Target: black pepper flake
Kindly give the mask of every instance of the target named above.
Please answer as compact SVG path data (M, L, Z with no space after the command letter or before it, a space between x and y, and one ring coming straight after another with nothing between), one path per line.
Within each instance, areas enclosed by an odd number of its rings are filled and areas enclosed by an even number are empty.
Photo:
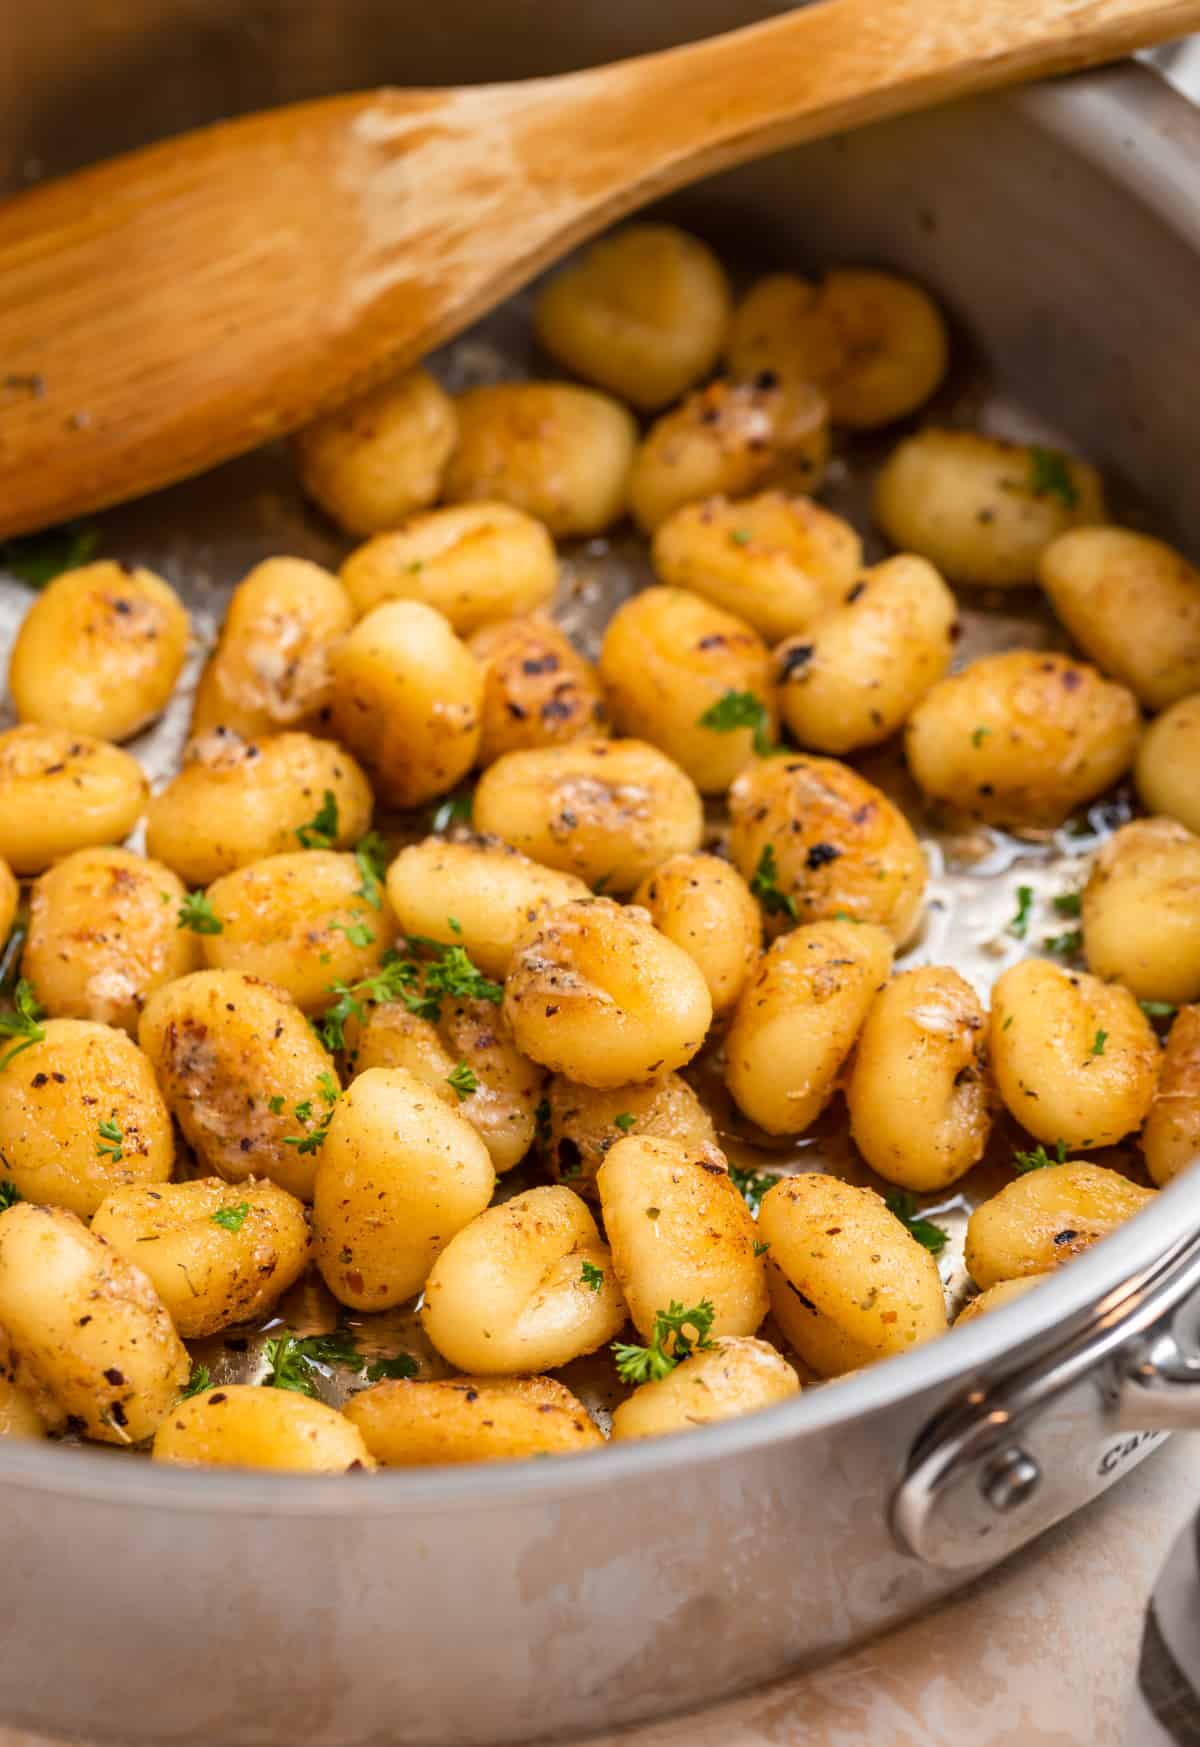
M39 1088L48 1083L48 1076L43 1072L37 1072L30 1083L32 1087Z
M117 1367L109 1367L103 1373L105 1380L115 1387L123 1386L126 1380L124 1375Z
M1076 1239L1079 1235L1078 1231L1073 1229L1065 1229L1054 1235L1053 1242L1056 1246L1061 1246L1069 1243Z
M228 1398L225 1392L219 1391L210 1395L207 1399L209 1405L218 1405L226 1402Z
M780 665L779 674L779 683L786 684L801 670L807 666L813 656L815 645L811 643L796 644L787 651Z
M757 391L769 391L779 386L779 378L777 373L770 369L763 369L757 373L754 379L754 386Z
M850 588L845 597L846 603L851 604L860 598L867 586L865 580L859 580Z
M832 862L841 856L842 851L835 846L827 842L818 842L809 848L806 858L806 868L815 871L822 866Z
M127 1426L127 1416L121 1403L114 1401L109 1406L109 1415L114 1424L121 1428Z

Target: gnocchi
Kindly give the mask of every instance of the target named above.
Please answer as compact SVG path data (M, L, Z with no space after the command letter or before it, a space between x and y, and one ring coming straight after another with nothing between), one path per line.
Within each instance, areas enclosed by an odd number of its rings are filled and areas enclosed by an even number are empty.
M1045 1275L1079 1254L1146 1205L1155 1192L1138 1186L1116 1171L1084 1161L1075 1160L1027 1171L973 1211L968 1222L965 1254L967 1267L975 1283L984 1291L1014 1279Z
M734 867L713 854L680 854L664 862L637 888L632 901L646 910L658 931L690 955L703 973L716 1015L724 1013L734 1006L757 961L763 940L761 911L747 884Z
M597 1199L596 1174L610 1148L629 1134L674 1140L685 1146L693 1157L703 1155L718 1163L724 1162L712 1117L688 1082L673 1072L640 1083L600 1089L585 1086L558 1074L547 1086L542 1147L551 1174L583 1197Z
M61 858L81 848L117 843L126 837L145 808L150 788L136 760L120 749L90 736L35 724L26 724L0 733L0 855L16 875L36 875Z
M1171 819L1153 818L1132 822L1122 827L1098 849L1081 901L1083 940L1089 970L1105 981L1118 981L1139 999L1179 1004L1200 999L1200 839Z
M1164 1050L1160 1074L1142 1134L1142 1148L1149 1177L1160 1188L1200 1158L1200 1007L1183 1007L1173 1021Z
M360 1432L372 1456L384 1467L402 1467L505 1460L574 1452L601 1447L605 1441L584 1408L563 1384L549 1377L468 1376L437 1380L385 1381L356 1394L346 1405L345 1415Z
M357 615L364 616L380 605L397 600L417 601L441 613L459 637L544 605L554 593L558 578L557 557L548 531L537 519L506 503L485 501L434 510L412 517L400 527L373 538L348 556L341 569L342 582Z
M800 1382L794 1367L769 1343L751 1337L726 1335L687 1356L665 1377L644 1383L614 1410L612 1432L613 1441L652 1437L755 1412L799 1394Z
M507 753L599 737L608 732L608 711L598 673L551 621L534 615L484 627L471 637L467 646L480 663L484 676L479 763L486 766Z
M367 535L395 526L410 514L435 501L442 488L448 462L460 434L455 405L425 369L416 369L373 390L297 434L294 442L301 483L307 494L348 534Z
M205 1466L212 1465L311 1473L341 1473L374 1469L375 1465L360 1432L347 1416L306 1395L242 1384L225 1384L178 1403L158 1428L151 1452L156 1462Z
M1195 772L1200 766L1200 692L1179 701L1154 720L1143 737L1136 756L1135 781L1140 799L1148 810L1176 820L1200 836L1200 799L1195 780Z

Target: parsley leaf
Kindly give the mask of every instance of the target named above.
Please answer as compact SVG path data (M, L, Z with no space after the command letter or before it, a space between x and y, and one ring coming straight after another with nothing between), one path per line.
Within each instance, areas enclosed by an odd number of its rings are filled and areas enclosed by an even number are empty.
M215 935L223 932L223 923L213 910L207 895L202 890L188 893L178 910L177 929L188 929L200 935Z
M470 824L473 810L473 791L446 798L433 811L431 818L431 830L435 833L440 833L448 830L457 823Z
M718 732L731 732L746 728L753 730L753 750L758 757L769 756L773 748L769 733L770 719L766 704L752 691L726 690L717 702L704 711L698 719L699 726Z
M326 1107L317 1120L317 1125L302 1136L284 1136L283 1144L295 1147L298 1155L315 1154L324 1144L333 1112L333 1108L341 1094L341 1089L333 1075L326 1071L320 1074L317 1081L321 1098ZM306 1099L294 1107L294 1117L306 1126L313 1118L313 1103L311 1099Z
M23 1199L15 1184L10 1180L0 1180L0 1212L4 1211Z
M604 1280L604 1270L589 1261L584 1260L582 1264L581 1275L582 1284L598 1294L602 1288Z
M1068 510L1074 508L1079 504L1080 494L1072 475L1067 457L1056 451L1033 445L1030 449L1030 469L1029 490L1034 497L1057 496Z
M1028 885L1022 885L1017 888L1017 910L1008 925L1008 932L1017 939L1025 939L1035 897L1033 888Z
M897 1191L887 1196L886 1203L888 1210L900 1220L917 1242L935 1255L943 1249L948 1240L948 1234L942 1227L920 1215L914 1197L905 1191Z
M192 1397L207 1389L210 1385L211 1379L209 1368L202 1364L198 1364L193 1367L189 1380L180 1392L179 1400L184 1400Z
M354 856L363 883L356 891L376 912L382 908L382 888L387 862L387 846L382 834L376 831L369 831L360 841L354 850Z
M1065 1163L1066 1157L1066 1143L1060 1139L1056 1144L1054 1157L1050 1156L1042 1144L1030 1151L1013 1151L1013 1165L1018 1174L1025 1174L1031 1171Z
M736 528L729 531L729 542L736 546L745 546L750 544L753 536L751 530L744 528Z
M273 1114L280 1114L284 1108L285 1098L281 1095L274 1095L268 1099L268 1109Z
M1150 1018L1169 1018L1174 1016L1178 1009L1175 1004L1169 1002L1152 1000L1144 1000L1139 1002L1142 1011Z
M323 793L321 806L311 820L295 829L295 835L303 849L331 849L336 841L339 829L339 815L336 797L333 791L326 789Z
M96 1156L108 1156L113 1163L119 1163L123 1157L123 1133L118 1124L110 1119L99 1121L98 1128L99 1139L96 1148Z
M0 1060L0 1071L7 1067L22 1051L45 1038L45 1029L38 1021L44 1016L31 983L23 977L17 982L13 998L15 1012L0 1015L0 1037L16 1037L23 1039Z
M212 1223L232 1233L239 1232L250 1212L249 1203L243 1202L235 1205L219 1208L209 1217Z
M992 732L991 728L982 724L975 727L971 735L972 745L977 749L981 747L985 738Z
M1067 917L1080 917L1082 908L1082 894L1078 891L1069 891L1055 895L1051 902L1057 914Z
M362 1361L353 1332L345 1328L339 1328L326 1334L302 1338L285 1331L264 1343L264 1351L270 1370L264 1385L313 1396L318 1394L313 1374L314 1368L347 1365L361 1370Z
M763 1241L755 1240L753 1247L753 1251L755 1258L760 1257L768 1252L771 1246L769 1241Z
M359 921L353 921L349 923L337 922L330 924L330 932L343 932L349 944L357 948L364 948L374 944L376 936L366 923Z
M773 844L767 843L764 848L750 883L750 891L759 901L767 914L785 914L793 920L797 920L797 907L793 897L778 888L778 867Z
M637 1119L633 1113L623 1112L616 1115L613 1119L614 1126L623 1132L627 1134L635 1127Z
M34 535L0 542L0 568L32 587L40 589L60 574L86 564L93 556L99 544L99 532L94 528L70 522Z
M1083 937L1081 929L1073 929L1060 934L1043 937L1043 950L1066 957L1074 956L1081 950Z
M480 1082L465 1059L459 1062L451 1074L446 1077L446 1082L455 1093L460 1102L468 1098L478 1089Z
M736 1167L731 1165L728 1170L730 1178L752 1212L757 1213L763 1197L778 1179L770 1175Z
M1101 1056L1105 1053L1105 1049L1108 1033L1102 1029L1098 1029L1092 1042L1091 1051L1092 1056Z
M711 1349L714 1344L708 1337L715 1314L713 1303L707 1299L687 1310L679 1302L672 1300L666 1310L656 1312L649 1346L620 1343L613 1343L617 1372L622 1381L635 1384L662 1379L694 1351ZM694 1335L685 1332L690 1328Z
M392 1356L382 1356L373 1361L367 1368L366 1377L369 1382L376 1382L386 1380L400 1380L410 1378L418 1374L419 1366L416 1360L409 1354L402 1353Z

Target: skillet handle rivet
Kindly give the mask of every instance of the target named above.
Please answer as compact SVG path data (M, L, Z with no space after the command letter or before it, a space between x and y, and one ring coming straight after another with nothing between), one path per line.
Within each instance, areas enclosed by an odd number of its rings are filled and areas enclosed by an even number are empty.
M999 1513L1009 1512L1025 1504L1038 1488L1041 1480L1041 1471L1036 1461L1020 1448L1010 1448L990 1463L981 1479L981 1489L988 1504Z

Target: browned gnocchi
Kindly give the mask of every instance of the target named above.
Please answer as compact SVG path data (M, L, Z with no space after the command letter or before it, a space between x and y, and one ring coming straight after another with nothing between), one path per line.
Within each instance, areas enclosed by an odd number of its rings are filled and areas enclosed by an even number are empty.
M760 909L745 880L731 864L714 855L698 853L677 855L664 862L637 888L632 901L647 910L656 928L693 958L703 973L716 1015L725 1012L735 1004L755 966L762 944L762 919Z
M627 1135L641 1135L683 1143L693 1157L702 1155L723 1163L712 1116L687 1081L674 1072L640 1083L604 1088L587 1087L562 1075L552 1076L546 1091L542 1148L551 1175L586 1198L597 1199L596 1174L610 1148Z
M301 431L294 440L301 482L308 495L340 526L352 534L365 535L396 526L409 514L435 501L442 487L447 463L459 437L455 405L426 370L416 369L375 389Z
M1191 831L1200 835L1200 799L1194 774L1200 766L1200 692L1174 704L1152 722L1142 739L1136 758L1135 779L1140 799L1149 811L1177 820Z
M459 636L542 606L554 593L559 572L554 546L545 526L531 516L503 502L478 502L435 510L411 518L400 527L379 535L352 553L342 565L341 580L357 615L362 616L390 600L418 601L440 612Z
M1146 1205L1155 1192L1137 1185L1116 1171L1085 1161L1075 1160L1028 1170L973 1212L968 1223L965 1254L967 1267L976 1284L985 1291L1005 1281L1044 1275L1078 1255Z
M566 1454L603 1446L604 1440L583 1406L562 1383L549 1377L464 1376L445 1379L385 1381L354 1395L345 1408L346 1417L357 1427L372 1456L384 1467L404 1467L518 1459L553 1454Z
M601 736L608 731L608 710L597 671L575 648L568 637L549 619L536 615L484 626L469 639L468 646L484 670L479 763L486 766L505 754Z
M1118 981L1141 1000L1178 1004L1200 999L1200 839L1174 820L1153 818L1134 821L1122 827L1098 849L1082 898L1083 943L1089 969L1105 981Z
M1153 1183L1160 1188L1200 1158L1200 1007L1184 1007L1174 1019L1164 1050L1160 1073L1141 1139L1147 1170Z
M21 876L41 873L55 861L79 849L122 841L144 811L150 788L137 762L127 753L92 736L30 723L0 733L0 854L13 872Z
M758 1411L798 1394L801 1386L795 1369L773 1345L749 1336L724 1335L691 1353L663 1378L644 1383L615 1409L611 1436L617 1441L657 1436Z
M154 1438L152 1457L157 1462L320 1473L338 1473L373 1469L375 1464L358 1429L346 1415L307 1395L240 1384L225 1384L178 1403L163 1420Z

